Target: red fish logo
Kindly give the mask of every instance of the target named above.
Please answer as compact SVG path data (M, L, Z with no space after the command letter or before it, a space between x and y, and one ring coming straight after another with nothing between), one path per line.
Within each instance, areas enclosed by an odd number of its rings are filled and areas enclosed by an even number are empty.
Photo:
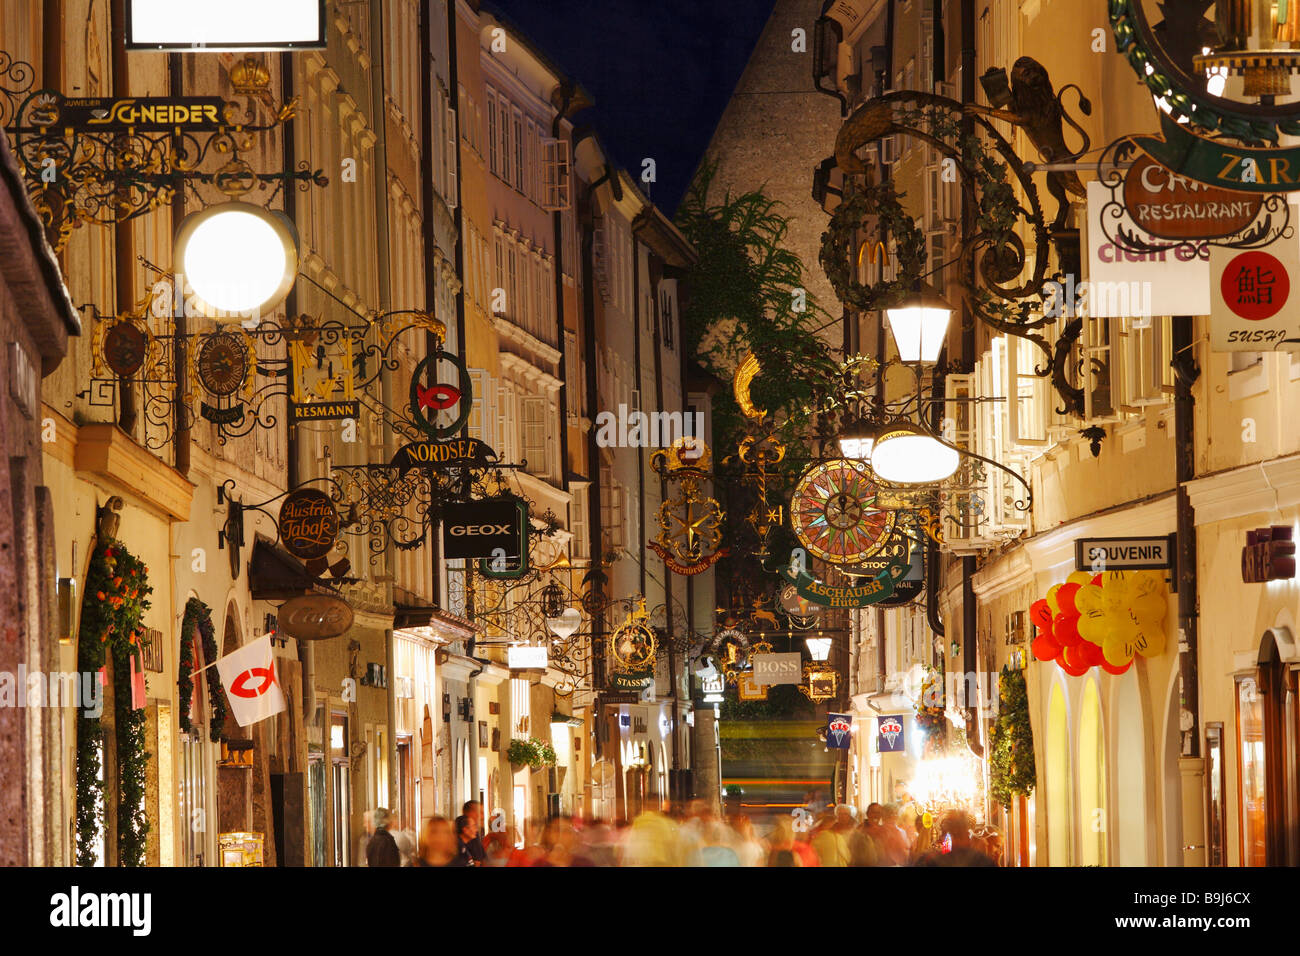
M461 400L462 394L458 388L446 384L436 383L426 388L416 385L419 409L422 411L426 409L443 410L451 407Z
M275 683L274 668L255 667L247 670L238 675L232 682L230 688L230 693L241 698L255 698L268 692ZM250 688L249 683L255 684ZM260 683L253 683L260 680Z

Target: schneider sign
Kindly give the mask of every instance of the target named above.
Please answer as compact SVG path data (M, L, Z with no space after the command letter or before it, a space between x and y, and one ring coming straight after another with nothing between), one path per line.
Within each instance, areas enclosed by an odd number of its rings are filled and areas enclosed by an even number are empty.
M1103 538L1082 538L1075 542L1076 567L1081 570L1097 572L1113 570L1170 569L1173 565L1174 534L1165 537Z

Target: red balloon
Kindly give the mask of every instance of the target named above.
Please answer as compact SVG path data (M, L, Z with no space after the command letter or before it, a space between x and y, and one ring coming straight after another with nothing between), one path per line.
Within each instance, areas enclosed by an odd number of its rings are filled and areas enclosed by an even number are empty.
M1134 658L1132 658L1121 667L1116 667L1105 660L1103 656L1100 666L1106 673L1118 676L1124 674L1133 664Z
M1062 654L1062 659L1071 667L1087 669L1090 665L1088 662L1081 642L1075 644L1064 646Z
M1062 657L1058 659L1058 663L1066 673L1072 676L1081 676L1086 673L1089 668L1086 663L1075 666L1067 662L1066 658L1067 654L1063 652Z
M1099 573L1093 577L1091 584L1101 586L1102 584L1103 575Z
M1031 604L1030 613L1032 623L1042 628L1050 628L1053 616L1050 607L1045 599L1039 599Z
M1038 661L1053 661L1061 654L1061 647L1051 637L1049 633L1044 632L1034 639L1031 645L1031 650Z
M1053 623L1053 640L1065 647L1073 646L1079 644L1082 639L1079 634L1077 625L1079 619L1077 614L1068 616L1063 613L1057 615Z
M1083 651L1083 656L1089 666L1097 666L1102 664L1105 660L1103 649L1100 645L1084 640L1079 645Z
M1057 593L1057 601L1062 613L1068 616L1078 617L1080 612L1075 608L1075 597L1079 589L1079 585L1074 583L1067 583L1060 588Z

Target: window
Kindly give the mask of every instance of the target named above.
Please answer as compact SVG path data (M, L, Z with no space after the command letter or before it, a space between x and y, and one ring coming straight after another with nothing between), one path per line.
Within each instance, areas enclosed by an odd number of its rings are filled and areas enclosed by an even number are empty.
M499 150L500 156L498 174L503 181L510 183L513 178L513 142L510 108L507 100L502 98L498 100Z
M458 205L457 133L457 114L448 101L445 112L446 120L446 133L445 142L447 159L446 164L446 177L444 197L449 207L453 209Z
M334 865L344 867L351 865L351 822L350 765L348 719L345 714L331 712L330 735L330 746L332 777L332 805L334 848Z
M586 488L575 485L572 488L572 497L569 507L569 519L568 526L572 536L572 556L577 559L585 559L590 558L590 543L588 535L588 501Z
M508 182L512 181L516 190L522 193L525 189L525 164L526 141L524 135L525 129L522 113L516 109L513 113L513 140L514 156L513 177L507 177Z
M527 472L537 475L549 474L547 452L546 399L530 396L521 400L523 451L523 456L527 463Z
M506 290L507 286L507 278L505 260L504 238L498 233L494 238L494 255L495 269L493 277L494 289ZM500 312L500 307L496 295L493 294L491 307L493 312ZM508 301L504 307L509 308Z
M1268 823L1266 794L1264 716L1263 702L1254 677L1244 677L1236 680L1236 697L1237 713L1241 866L1267 866Z
M518 279L518 252L515 243L511 240L507 254L507 291L506 314L517 322L520 320L521 310L521 291Z
M541 199L541 205L548 211L568 209L570 204L569 179L569 141L561 139L547 139L542 143L543 187Z
M566 414L571 419L579 417L583 414L585 391L585 377L578 347L576 332L565 331L564 337L566 396Z
M489 154L488 158L490 171L495 175L500 175L499 143L498 136L498 103L493 90L488 87L487 94L487 131Z

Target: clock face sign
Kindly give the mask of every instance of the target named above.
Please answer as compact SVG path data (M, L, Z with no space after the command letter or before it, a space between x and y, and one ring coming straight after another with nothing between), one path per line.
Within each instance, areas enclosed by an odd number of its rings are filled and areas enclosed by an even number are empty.
M133 323L126 321L118 321L108 331L103 342L104 358L109 367L119 376L129 379L143 365L148 345L145 334Z
M877 501L878 489L867 466L856 460L839 459L813 466L800 480L791 503L790 513L794 532L804 546L811 554L833 564L851 564L875 554L888 541L894 525L895 512L880 508Z
M201 383L206 390L218 396L227 396L237 391L247 378L250 362L247 348L240 336L227 332L218 332L206 337L199 349L197 361L197 371Z
M411 379L410 394L410 409L415 424L428 435L439 440L452 437L460 431L469 418L473 403L472 387L468 370L463 362L456 355L438 350L418 364Z

